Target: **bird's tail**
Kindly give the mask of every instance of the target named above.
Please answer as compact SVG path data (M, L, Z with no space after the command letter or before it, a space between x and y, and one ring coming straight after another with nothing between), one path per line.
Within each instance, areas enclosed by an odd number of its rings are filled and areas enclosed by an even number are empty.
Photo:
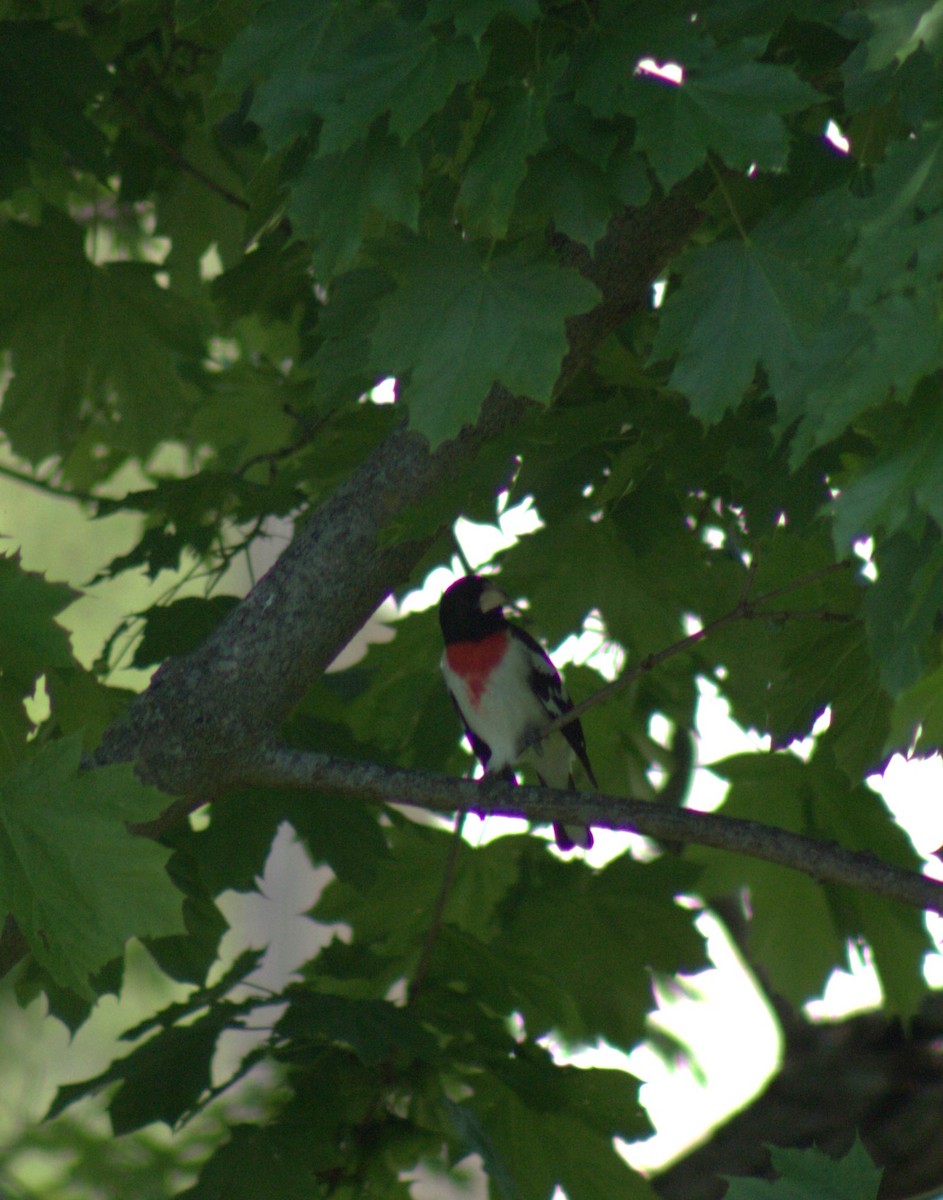
M585 850L591 849L595 841L590 826L565 825L555 822L553 827L556 844L561 851L568 851L578 847Z
M577 848L588 850L593 846L594 840L591 827L582 825L565 825L556 821L553 826L556 843L560 850L567 851ZM568 780L568 786L571 790L575 790L575 784L571 773ZM594 786L598 791L598 786L588 770Z

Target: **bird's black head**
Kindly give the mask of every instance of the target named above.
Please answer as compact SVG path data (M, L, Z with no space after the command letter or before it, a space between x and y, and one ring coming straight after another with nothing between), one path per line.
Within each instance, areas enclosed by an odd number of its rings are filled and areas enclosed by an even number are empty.
M444 593L440 602L439 613L440 624L446 645L467 641L477 641L501 630L506 624L503 608L507 601L505 594L489 579L474 575L469 575L455 582Z

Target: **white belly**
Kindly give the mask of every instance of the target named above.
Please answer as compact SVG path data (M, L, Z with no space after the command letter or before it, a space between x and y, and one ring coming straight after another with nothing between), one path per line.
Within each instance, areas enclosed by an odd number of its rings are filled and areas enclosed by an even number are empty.
M514 644L492 674L488 685L476 695L472 694L463 678L452 671L444 654L441 666L447 685L455 698L466 724L492 751L487 770L495 773L517 762L526 746L528 735L545 728L552 719L530 688L527 672L516 659L521 650ZM572 752L562 735L556 734L529 749L526 754L548 786L565 788L568 784Z

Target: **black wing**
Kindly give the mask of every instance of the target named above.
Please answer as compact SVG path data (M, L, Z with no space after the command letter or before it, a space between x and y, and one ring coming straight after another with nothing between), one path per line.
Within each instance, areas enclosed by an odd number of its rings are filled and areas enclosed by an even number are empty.
M514 636L530 651L533 665L529 684L550 716L556 717L570 711L574 706L560 675L549 657L537 641L523 629L516 625L512 627ZM581 763L593 787L599 789L588 758L583 730L580 721L576 719L563 726L560 731Z

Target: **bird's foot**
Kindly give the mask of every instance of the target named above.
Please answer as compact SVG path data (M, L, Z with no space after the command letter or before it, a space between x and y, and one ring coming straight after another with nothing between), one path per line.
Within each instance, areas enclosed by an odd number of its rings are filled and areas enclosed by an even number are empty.
M509 784L516 787L518 781L514 772L510 766L507 766L496 772L487 771L479 782L479 786L489 790L493 790Z

